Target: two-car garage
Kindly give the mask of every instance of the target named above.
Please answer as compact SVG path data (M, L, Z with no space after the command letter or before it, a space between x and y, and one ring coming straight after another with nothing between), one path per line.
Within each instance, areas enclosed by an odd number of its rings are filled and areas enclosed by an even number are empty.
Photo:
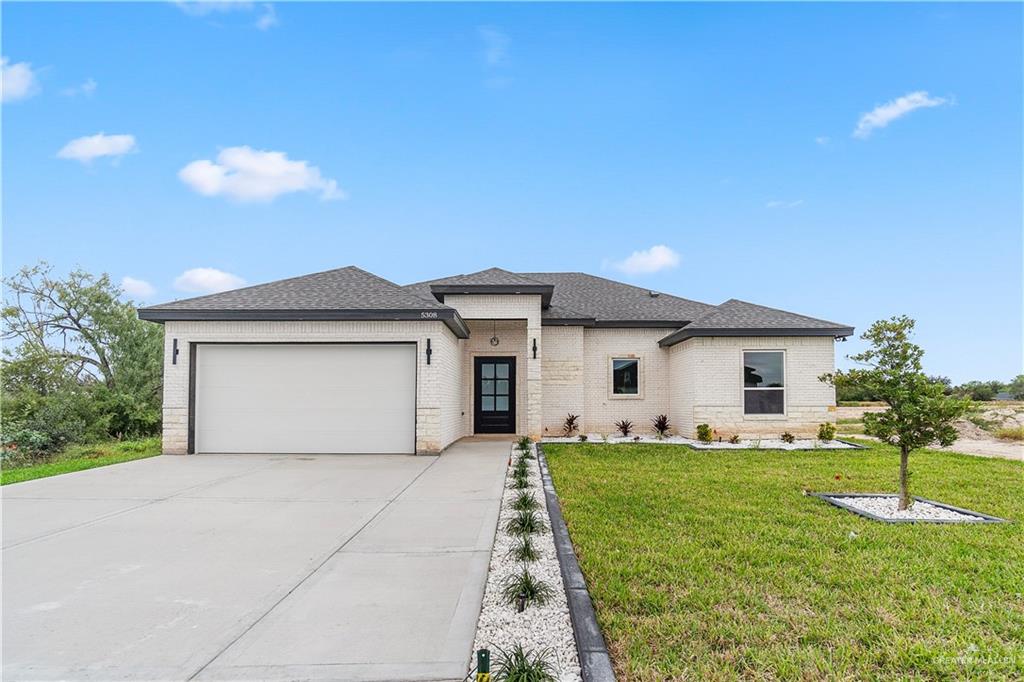
M192 374L190 378L190 438L192 452L201 453L415 453L416 440L416 344L406 343L196 343L192 348Z

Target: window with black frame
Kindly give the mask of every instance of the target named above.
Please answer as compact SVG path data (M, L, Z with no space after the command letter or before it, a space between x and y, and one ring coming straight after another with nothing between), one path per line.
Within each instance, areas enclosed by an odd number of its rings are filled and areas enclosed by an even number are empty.
M744 401L744 413L748 415L780 415L785 413L785 360L783 351L744 351L743 357Z
M622 359L616 358L612 360L612 393L616 396L635 396L639 395L639 359Z

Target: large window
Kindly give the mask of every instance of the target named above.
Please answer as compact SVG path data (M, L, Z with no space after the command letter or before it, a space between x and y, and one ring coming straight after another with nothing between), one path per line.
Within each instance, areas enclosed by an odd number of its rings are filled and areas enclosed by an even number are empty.
M785 360L783 351L745 351L743 355L744 413L750 415L780 415L785 413Z
M640 360L633 358L612 358L612 396L639 396L640 390Z

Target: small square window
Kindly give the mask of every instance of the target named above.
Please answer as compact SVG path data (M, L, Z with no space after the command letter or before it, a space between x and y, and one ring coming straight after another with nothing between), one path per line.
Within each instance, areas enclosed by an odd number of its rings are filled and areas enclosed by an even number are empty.
M496 365L496 377L500 379L507 379L509 375L509 364L501 363Z
M495 400L494 396L481 396L481 410L487 412L494 411L495 407Z
M494 378L494 370L495 368L494 364L485 363L481 365L481 376L484 378Z
M612 391L613 395L639 395L639 359L612 359Z
M495 411L508 411L509 407L509 400L508 396L497 396L495 399Z

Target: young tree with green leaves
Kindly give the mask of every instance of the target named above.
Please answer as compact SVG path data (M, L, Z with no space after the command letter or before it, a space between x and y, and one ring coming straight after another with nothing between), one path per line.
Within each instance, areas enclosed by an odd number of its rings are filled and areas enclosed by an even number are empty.
M889 406L885 412L864 414L865 432L888 444L898 447L900 451L899 492L899 510L907 509L911 502L909 487L909 455L913 450L937 443L944 446L952 444L958 435L952 423L970 410L971 398L945 396L945 385L926 376L922 370L923 350L910 340L916 322L904 315L876 322L860 337L871 344L870 349L849 358L865 367L822 375L820 379L837 387L858 387L875 395Z

